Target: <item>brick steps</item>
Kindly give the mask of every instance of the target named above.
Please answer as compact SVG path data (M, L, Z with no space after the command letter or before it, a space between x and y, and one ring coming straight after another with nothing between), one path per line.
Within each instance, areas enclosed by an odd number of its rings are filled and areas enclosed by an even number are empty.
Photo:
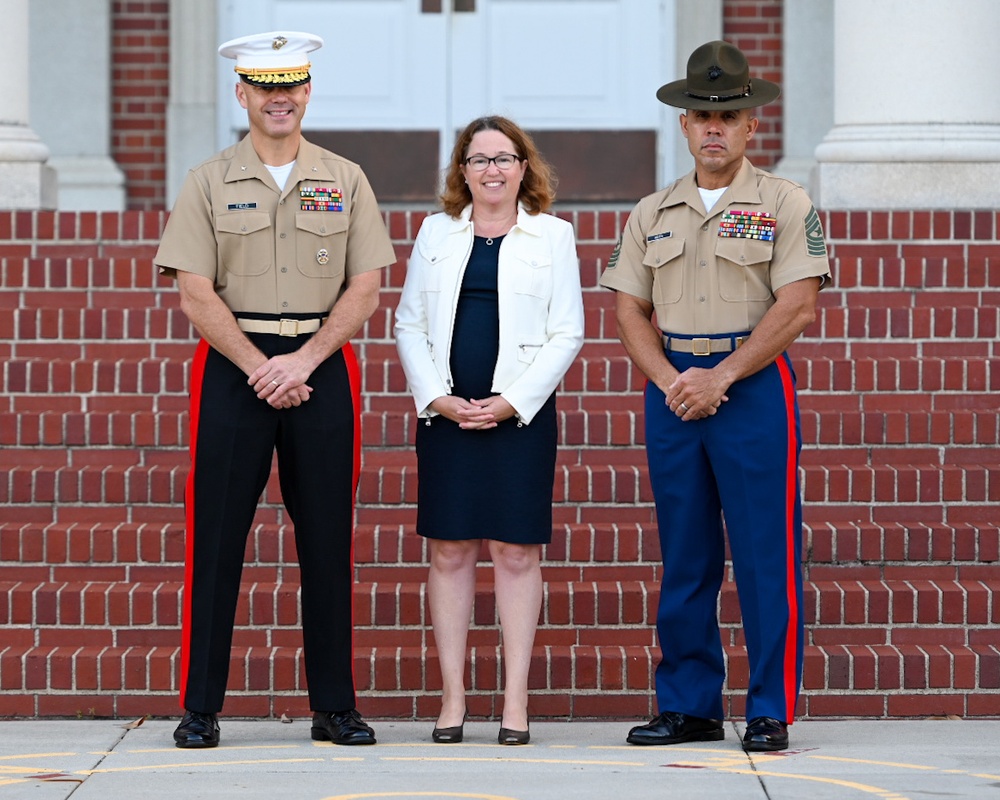
M983 574L1000 567L1000 527L995 523L930 523L924 520L878 523L823 520L821 508L812 522L805 525L803 541L807 574L825 579L851 570L850 578L895 577L905 574L947 569L952 579L980 568ZM41 580L56 580L60 570L78 580L82 569L100 566L118 570L122 581L159 569L179 570L184 562L184 527L182 521L138 523L122 521L114 524L110 515L103 522L35 523L0 522L0 558L7 578L12 570L30 570ZM546 569L576 570L580 580L590 573L655 566L660 562L656 522L555 524L551 543L542 551ZM426 549L411 520L401 524L358 524L355 533L355 563L359 574L377 580L378 571L427 565ZM256 570L294 568L296 557L293 526L259 523L249 533L245 561Z
M995 690L1000 688L1000 649L995 643L970 645L807 645L800 715L815 717L870 716L996 716L1000 707ZM146 645L123 646L87 645L37 646L16 643L0 651L0 686L5 692L5 714L31 716L107 716L176 715L180 655L178 647ZM539 646L534 649L529 681L532 718L639 718L654 713L651 700L658 649L652 646L603 644L571 646ZM357 646L354 661L361 708L369 717L433 717L438 711L439 676L435 654L419 646ZM293 645L233 647L225 715L235 716L288 715L304 716L308 713L301 648ZM490 644L472 646L467 674L471 715L495 717L502 672L500 648ZM745 650L738 646L724 647L728 676L724 690L728 716L740 716L748 675Z
M189 461L186 451L8 449L0 462L0 503L8 504L9 519L32 519L19 516L19 506L56 513L119 506L133 514L176 512L183 502ZM940 464L941 454L931 447L923 454L913 447L893 462L891 450L884 454L884 463L866 463L873 451L859 447L845 450L809 451L804 455L801 470L803 498L812 505L809 514L821 514L821 504L905 504L911 517L925 516L928 522L946 522L940 514L954 503L959 510L987 513L991 505L1000 501L1000 462L976 463L985 455L979 450L950 449L945 455L951 463ZM641 450L616 448L605 453L598 449L583 450L580 456L596 463L557 463L553 494L558 522L592 522L609 521L598 516L613 507L620 510L620 521L638 521L627 516L653 501L644 454ZM411 449L369 451L363 462L358 491L359 520L372 523L382 507L401 509L416 503L418 474L415 455ZM275 472L264 491L264 501L277 509L281 497ZM560 460L574 460L572 451L563 451ZM106 520L113 521L120 515L111 507Z
M972 395L961 401L977 403L976 407L922 408L913 395L904 398L905 407L868 408L874 403L814 393L800 397L803 442L805 446L896 445L965 445L1000 444L1000 413L991 407L994 396ZM0 447L17 448L135 447L186 450L188 442L187 408L85 411L81 409L27 411L20 413L0 413ZM558 397L558 422L561 446L644 448L642 399L634 395L605 400L607 408L596 407L595 397L565 393ZM420 421L411 408L364 411L362 415L362 440L366 459L378 448L410 448Z
M792 349L802 409L807 645L802 713L817 717L942 715L1000 717L1000 358L995 343L1000 331L1000 216L991 211L821 211L834 260L835 283L821 294L816 321ZM187 372L195 341L172 284L157 277L151 263L165 213L0 212L0 579L0 681L5 713L38 716L176 714L180 593L184 554L182 495L187 473ZM641 393L644 381L617 341L613 296L597 283L626 217L620 210L564 211L577 230L588 341L563 382L559 402L560 445L553 540L543 553L547 595L532 672L532 715L638 718L650 713L660 549L645 464ZM432 717L437 711L438 672L424 596L426 546L414 530L416 474L412 442L418 424L397 358L391 330L410 245L424 210L386 212L400 261L385 271L380 306L354 342L362 366L364 459L355 536L358 685L365 714L388 717ZM307 714L299 643L294 536L272 478L249 537L228 715ZM476 717L495 715L500 672L491 567L483 558L473 631L470 708ZM720 600L722 634L730 664L727 714L740 715L747 668L735 588L728 575Z
M823 644L896 644L930 642L924 626L936 626L932 639L938 644L1000 644L988 627L1000 623L1000 576L991 579L937 580L915 576L908 579L806 581L802 614L812 639ZM182 584L179 580L160 582L147 579L134 582L101 580L52 582L27 580L0 582L0 624L11 630L25 628L34 634L36 644L153 644L176 640L182 614ZM653 564L648 566L644 580L564 580L548 569L537 643L541 645L577 645L614 642L652 644L659 587ZM415 638L424 645L430 622L425 586L426 568L411 568L408 581L358 582L354 590L354 617L358 643L402 645ZM263 580L252 569L242 584L236 616L236 644L276 643L301 626L296 570L290 569L283 579ZM486 639L498 644L498 621L489 566L482 565L475 595L475 625L492 629ZM726 582L719 598L719 618L730 644L739 644L741 618L735 584ZM483 641L482 629L472 635Z
M900 344L898 338L867 347L833 340L821 341L803 339L790 349L805 407L839 401L844 409L857 408L872 411L917 411L928 393L943 393L932 410L997 409L996 391L1000 390L1000 357L995 357L985 341L969 339L961 356L949 351L955 342L952 338L935 353L932 344ZM86 345L87 353L61 357L45 353L42 344L38 356L9 358L0 371L0 386L7 395L58 395L59 404L26 409L42 413L91 411L108 414L149 412L167 400L166 411L184 411L175 395L185 395L193 344L185 344L170 356L149 357L149 345L120 345L108 356L93 352L101 345ZM641 393L646 381L615 340L589 341L559 386L562 395L586 394L576 400L596 406L592 393ZM392 342L357 344L361 361L364 395L395 394L406 396L406 381Z

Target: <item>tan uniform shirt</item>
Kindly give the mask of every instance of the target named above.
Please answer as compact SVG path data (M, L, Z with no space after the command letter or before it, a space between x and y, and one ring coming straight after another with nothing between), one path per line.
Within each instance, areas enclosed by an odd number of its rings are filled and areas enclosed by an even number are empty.
M343 291L345 278L394 263L395 256L373 193L359 166L302 139L294 166L283 191L279 191L269 171L259 159L248 136L190 171L171 213L154 261L163 274L176 277L177 270L212 278L218 294L232 311L274 314L328 312Z
M737 175L710 213L706 214L693 171L662 191L646 196L634 208L600 282L604 286L653 303L658 326L667 333L699 336L752 330L775 302L774 291L794 281L817 276L829 280L829 261L819 218L803 187L756 168L745 158Z

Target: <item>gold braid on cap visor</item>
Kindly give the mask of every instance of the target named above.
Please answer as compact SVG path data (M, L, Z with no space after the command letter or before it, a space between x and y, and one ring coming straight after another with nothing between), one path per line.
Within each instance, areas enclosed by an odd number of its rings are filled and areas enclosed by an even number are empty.
M235 67L234 71L257 82L267 84L282 84L305 81L309 78L309 70L312 63L308 63L302 67L297 67L291 70L287 68L277 68L265 69L257 68Z

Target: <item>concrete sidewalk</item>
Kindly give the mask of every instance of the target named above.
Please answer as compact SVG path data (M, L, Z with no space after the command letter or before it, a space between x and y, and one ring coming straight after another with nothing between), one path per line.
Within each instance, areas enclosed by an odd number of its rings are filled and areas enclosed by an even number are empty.
M1000 721L802 721L790 728L793 749L777 754L745 754L739 745L743 724L727 723L725 741L663 747L634 747L623 742L631 722L537 722L532 725L532 744L521 748L496 745L497 723L473 720L466 724L466 741L455 746L430 743L431 722L371 720L380 744L369 747L342 747L310 741L310 722L245 721L222 718L222 746L197 752L173 748L171 735L177 720L148 720L135 728L122 721L0 721L0 800L31 798L38 800L115 800L119 798L281 798L285 800L346 800L350 798L481 798L485 800L566 800L570 798L729 798L778 800L874 798L1000 798Z

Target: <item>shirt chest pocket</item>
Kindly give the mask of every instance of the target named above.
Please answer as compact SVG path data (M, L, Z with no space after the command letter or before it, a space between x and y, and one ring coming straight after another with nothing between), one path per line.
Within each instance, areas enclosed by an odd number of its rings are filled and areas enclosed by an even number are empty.
M548 301L552 294L552 257L546 253L514 253L512 260L514 281L513 286L516 293L522 295L528 295Z
M685 239L669 237L648 243L642 264L651 270L653 278L652 297L654 304L669 304L678 302L682 295L684 284L683 256Z
M461 267L460 254L455 248L439 244L435 245L418 242L417 263L410 267L419 269L419 280L418 285L421 292L440 293L446 282L446 277L452 281L457 280L456 274Z
M762 301L770 299L772 295L769 276L771 259L773 252L773 243L759 240L722 237L717 239L716 252L719 275L719 291L722 299L733 302Z
M269 214L265 211L244 211L222 215L216 218L215 223L220 266L226 271L234 275L251 276L260 275L268 271L273 263L274 244Z
M298 212L295 219L296 231L296 264L300 273L308 277L319 278L334 278L342 275L345 271L349 218L344 212Z

